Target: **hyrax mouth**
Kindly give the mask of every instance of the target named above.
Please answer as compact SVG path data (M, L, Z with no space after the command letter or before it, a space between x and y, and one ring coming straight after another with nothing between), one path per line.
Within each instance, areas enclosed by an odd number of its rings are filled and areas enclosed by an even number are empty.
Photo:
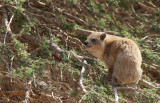
M84 44L86 47L87 48L92 47L90 46L88 41L85 41Z
M87 42L84 43L86 48L88 48L93 47Z
M87 45L86 48L91 48L92 46L91 45Z

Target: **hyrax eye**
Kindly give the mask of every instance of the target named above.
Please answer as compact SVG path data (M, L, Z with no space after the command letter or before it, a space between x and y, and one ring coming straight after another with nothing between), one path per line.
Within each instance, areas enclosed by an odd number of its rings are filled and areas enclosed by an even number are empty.
M94 38L90 40L93 42L96 42L96 39Z

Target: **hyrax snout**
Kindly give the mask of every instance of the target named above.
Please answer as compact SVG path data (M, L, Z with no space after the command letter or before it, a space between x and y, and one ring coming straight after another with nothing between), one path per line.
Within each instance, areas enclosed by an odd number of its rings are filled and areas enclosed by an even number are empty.
M142 62L141 52L135 42L129 39L111 35L105 33L97 32L92 32L87 38L87 39L84 44L86 45L86 49L92 54L99 59L104 62L109 70L109 75L108 73L109 79L110 77L112 81L116 81L115 80L122 84L131 84L138 83L139 79L141 78L142 72L141 66Z

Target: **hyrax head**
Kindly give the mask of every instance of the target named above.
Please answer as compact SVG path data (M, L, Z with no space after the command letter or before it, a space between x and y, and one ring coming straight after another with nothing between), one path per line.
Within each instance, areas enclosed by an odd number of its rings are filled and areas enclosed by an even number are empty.
M105 45L104 40L106 37L106 33L96 32L92 33L87 37L87 39L84 44L85 44L87 50L92 53L95 54L95 52L97 52L103 49L104 47L104 43Z

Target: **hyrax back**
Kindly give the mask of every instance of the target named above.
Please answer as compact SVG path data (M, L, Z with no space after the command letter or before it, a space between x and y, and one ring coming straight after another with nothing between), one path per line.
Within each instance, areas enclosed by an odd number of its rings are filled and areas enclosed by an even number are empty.
M115 79L119 82L123 84L129 84L138 83L139 80L142 74L142 71L141 66L142 60L141 53L136 43L129 39L106 34L104 33L95 32L88 36L86 42L85 40L85 44L86 46L88 51L96 57L104 62L109 69L109 76L112 80Z

